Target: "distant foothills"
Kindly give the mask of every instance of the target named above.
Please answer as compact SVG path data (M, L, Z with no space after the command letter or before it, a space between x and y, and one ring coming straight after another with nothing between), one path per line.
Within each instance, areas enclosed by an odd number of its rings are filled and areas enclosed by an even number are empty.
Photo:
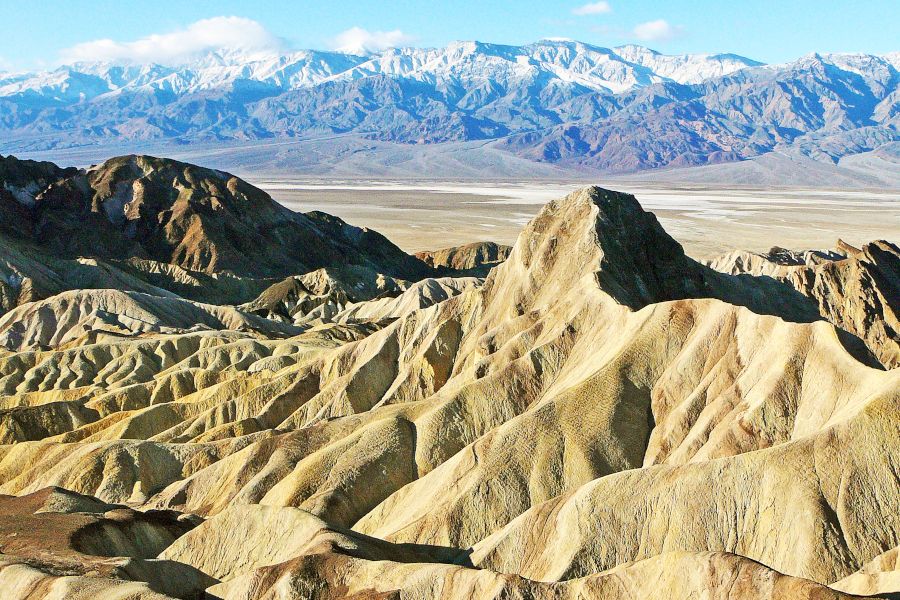
M500 175L511 164L613 174L727 163L773 157L868 172L874 183L884 182L870 173L900 170L900 54L811 54L785 64L768 65L733 54L668 56L640 46L604 48L573 41L543 40L523 47L459 41L437 49L401 48L368 55L315 51L265 54L234 51L211 53L182 65L79 63L41 72L0 73L0 152L25 155L127 146L165 145L171 147L256 147L346 137L354 142L337 153L421 152L423 148L478 147L457 162L481 160ZM305 152L302 157L279 155L283 167L316 165L315 153Z

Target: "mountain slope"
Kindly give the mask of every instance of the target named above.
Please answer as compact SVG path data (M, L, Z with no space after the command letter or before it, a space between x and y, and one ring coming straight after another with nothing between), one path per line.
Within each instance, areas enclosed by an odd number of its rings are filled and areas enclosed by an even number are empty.
M900 75L895 57L870 55L812 54L782 65L766 65L728 54L667 56L638 46L603 48L567 41L543 41L521 47L459 41L438 49L393 49L367 57L309 51L269 57L213 54L179 66L86 64L64 66L52 72L7 76L0 81L0 131L6 132L0 150L23 152L119 143L223 143L272 139L312 139L350 132L403 145L497 139L497 147L528 160L614 173L737 161L777 151L793 153L830 163L898 141L898 110Z
M495 266L502 262L508 257L511 247L491 242L476 242L460 246L429 251L417 252L416 256L434 268L454 271L461 274L472 275L485 275Z
M862 249L857 249L838 240L838 252L807 252L803 257L779 248L767 254L761 254L736 251L708 262L712 268L737 275L745 273L760 276L769 276L785 282L816 303L818 311L827 319L844 330L862 338L882 363L891 369L900 365L900 281L897 276L900 271L900 249L889 241L881 240L864 245Z
M135 336L147 333L171 333L191 330L220 329L239 331L252 331L270 337L286 337L300 333L298 329L226 307L193 303L176 298L161 298L157 296L107 290L65 292L43 301L23 304L0 317L0 346L9 350L63 346L86 334L91 340L104 333L114 336ZM47 318L48 313L54 315L52 320Z
M431 270L372 230L354 227L324 213L297 214L283 207L262 191L229 174L171 160L131 155L109 160L84 171L60 170L51 177L29 179L26 187L17 187L17 179L3 180L4 187L12 190L0 206L4 222L16 224L9 232L19 240L32 244L49 254L62 258L93 257L104 259L148 259L202 273L226 273L248 277L281 277L308 272L322 266L348 263L369 267L381 272L414 278L422 277ZM6 173L16 173L34 166L11 157L1 158Z
M157 569L178 567L216 580L207 591L223 598L672 598L845 598L840 589L891 591L891 577L871 576L888 568L898 537L897 443L900 372L871 361L857 338L826 320L856 313L877 294L829 294L846 312L823 311L810 290L773 277L721 272L692 260L633 196L591 186L548 204L530 221L505 259L484 279L424 280L394 298L361 299L401 283L386 280L361 291L359 300L332 314L300 306L318 296L341 303L348 292L328 269L280 283L261 296L254 322L272 313L302 330L290 338L230 331L168 331L74 340L61 348L24 347L0 355L0 491L22 497L55 486L96 498L80 504L127 503L143 512L174 511L201 523L159 553ZM874 285L870 259L893 281L897 265L873 251L825 282L849 291ZM50 587L67 555L47 552L41 565L13 555L0 577L42 579ZM149 567L137 575L96 573L71 584L105 590L114 579L150 582ZM808 257L814 268L834 269L844 260L825 253ZM182 595L194 589L198 578L185 576Z

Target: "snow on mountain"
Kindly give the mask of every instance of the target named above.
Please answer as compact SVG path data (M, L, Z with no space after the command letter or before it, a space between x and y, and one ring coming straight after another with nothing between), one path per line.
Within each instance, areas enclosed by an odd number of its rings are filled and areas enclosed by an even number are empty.
M900 55L811 54L781 65L766 65L732 54L665 55L640 46L602 47L556 38L519 46L462 41L439 48L397 48L361 55L343 52L247 50L216 51L179 65L78 63L39 73L0 74L0 150L8 152L142 142L219 144L242 140L305 139L337 134L356 134L379 141L416 145L491 139L496 147L528 160L620 172L741 160L769 152L796 153L830 163L900 141Z
M686 84L699 83L704 80L727 75L750 66L759 66L763 64L735 54L701 54L665 55L638 45L626 45L615 49L617 55L628 61L645 67L663 78Z
M60 67L51 71L0 76L0 97L39 96L64 102L75 100L88 100L107 93L125 90L162 90L178 94L186 94L229 86L240 80L258 82L278 90L298 89L315 85L351 68L363 59L342 54L301 51L282 55L270 54L210 53L191 63L172 67L155 64L141 65L119 65L107 63L79 63Z
M796 60L776 65L769 65L770 69L775 71L792 70L804 70L829 67L856 74L867 79L888 82L893 78L895 72L900 66L900 53L881 55L876 55L857 53L817 53L813 52L803 56Z
M900 71L900 52L894 52L883 55L884 60L888 61L890 63L896 68Z
M331 80L351 80L380 75L431 83L468 83L488 81L504 84L512 80L553 81L580 85L592 90L616 93L662 81L694 83L760 63L733 55L690 55L668 56L637 46L608 49L570 41L545 40L525 46L510 46L477 42L454 42L443 48L398 48L367 56L358 56L338 52L298 51L280 54L260 52L225 51L209 53L192 62L172 67L157 65L117 65L106 63L81 63L59 67L55 70L10 76L0 79L0 97L32 95L61 102L88 100L103 94L125 89L153 89L183 94L229 86L240 80L256 82L279 91L302 89Z

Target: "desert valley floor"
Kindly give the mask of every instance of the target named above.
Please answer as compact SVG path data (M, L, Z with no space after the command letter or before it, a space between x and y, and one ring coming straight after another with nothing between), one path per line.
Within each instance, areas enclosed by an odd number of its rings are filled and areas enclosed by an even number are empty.
M639 198L644 209L653 211L667 231L682 244L688 254L697 258L707 258L737 248L764 252L774 246L790 248L830 248L838 237L854 245L878 238L900 239L900 190L759 189L655 184L644 181L604 180L577 183L491 182L340 181L273 179L250 180L287 207L298 211L321 210L340 217L349 222L378 230L406 251L413 252L486 240L512 245L524 226L546 203L591 183L631 193Z

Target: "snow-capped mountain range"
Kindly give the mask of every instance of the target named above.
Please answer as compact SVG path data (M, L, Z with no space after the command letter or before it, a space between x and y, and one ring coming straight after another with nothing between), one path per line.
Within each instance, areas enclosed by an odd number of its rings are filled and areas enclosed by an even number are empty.
M379 75L435 84L476 85L483 80L505 85L514 80L530 79L562 84L574 84L600 92L620 93L641 86L664 81L695 83L761 63L735 55L664 55L640 46L624 46L612 49L598 47L572 41L545 40L525 46L511 46L470 42L454 42L443 48L399 48L372 55L354 55L338 52L304 51L276 54L232 50L209 53L191 62L177 66L147 65L117 65L103 62L74 64L43 72L0 75L0 97L39 97L49 102L63 102L91 100L99 96L133 91L164 91L176 94L186 94L215 89L241 82L253 82L269 89L283 92L312 87L329 81L350 81Z
M900 116L900 52L882 56L812 54L782 65L766 65L734 54L667 56L641 46L606 48L565 40L543 40L523 47L459 41L442 48L400 48L369 55L303 50L279 54L231 50L205 54L183 65L78 63L39 73L0 73L0 151L14 151L148 141L226 143L236 140L309 138L325 134L356 133L384 141L415 144L496 138L498 147L532 160L620 171L736 160L787 147L828 161L897 141Z

